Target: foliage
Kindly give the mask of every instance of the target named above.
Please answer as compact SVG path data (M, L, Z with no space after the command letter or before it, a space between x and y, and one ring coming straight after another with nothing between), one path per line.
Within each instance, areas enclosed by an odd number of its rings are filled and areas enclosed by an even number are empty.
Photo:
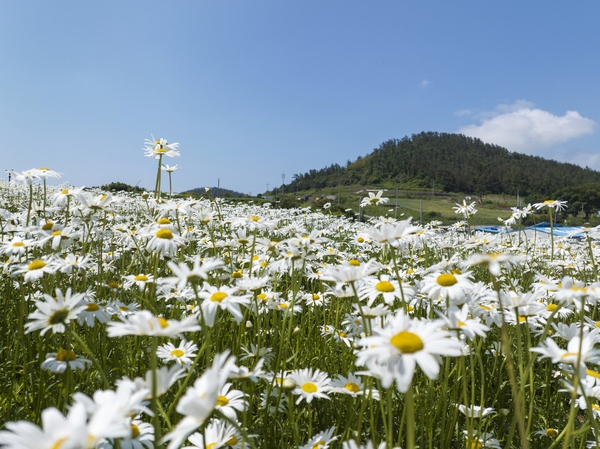
M568 206L567 213L577 215L581 212L583 212L586 218L600 210L600 182L593 182L563 188L554 193L553 197L568 201Z
M600 182L600 172L574 165L508 151L503 147L485 143L478 139L458 134L424 132L400 139L388 140L368 155L342 166L334 164L320 170L311 170L304 174L294 174L290 187L302 190L340 185L382 185L386 183L420 189L431 189L435 182L435 189L439 191L473 194L520 194L526 196L547 197L557 190L586 182Z
M236 191L219 187L210 187L208 193L212 196L224 198L232 198L249 197L246 194ZM207 192L205 187L200 187L193 189L189 190L181 193L184 194L193 193L201 196L205 196Z
M103 185L100 187L102 190L116 192L128 192L141 193L145 191L145 189L138 186L132 186L128 184L121 182L111 182L113 183Z

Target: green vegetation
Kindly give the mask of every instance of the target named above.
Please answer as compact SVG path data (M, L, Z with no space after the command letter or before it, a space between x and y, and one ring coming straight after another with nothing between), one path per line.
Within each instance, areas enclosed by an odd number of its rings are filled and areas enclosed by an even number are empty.
M217 196L223 198L238 198L249 197L246 194L232 190L219 187L209 187L207 192L207 188L201 187L181 193L184 194L188 194L190 193L202 196L206 196L207 193L211 196Z
M588 183L561 189L554 194L554 198L560 198L561 200L568 201L567 206L567 213L577 216L582 213L586 219L590 217L590 215L600 210L600 182L595 182L593 183Z
M462 192L473 195L500 194L520 195L530 202L549 197L558 190L588 182L600 182L600 172L570 164L512 152L502 147L485 143L478 139L456 134L425 132L398 140L394 139L385 142L371 153L352 162L348 161L345 167L335 164L320 170L311 170L304 174L295 174L290 185L286 189L302 191L342 185L369 185L381 187L396 187L406 190L434 189L440 192Z
M145 189L138 186L132 186L128 184L121 182L111 182L113 183L102 185L100 188L103 190L115 192L133 192L140 193L145 191Z

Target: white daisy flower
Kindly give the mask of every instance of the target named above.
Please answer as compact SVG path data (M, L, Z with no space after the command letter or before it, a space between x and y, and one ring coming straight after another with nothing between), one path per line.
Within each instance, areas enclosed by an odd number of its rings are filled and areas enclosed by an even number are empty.
M156 317L150 312L146 310L133 313L124 318L122 322L109 322L107 332L109 337L118 337L128 335L136 335L157 336L176 337L185 332L194 332L201 329L198 324L197 315L191 315L179 321L175 320L168 320L162 317Z
M60 289L56 289L56 299L44 293L44 301L35 300L36 310L30 314L28 318L34 320L25 324L26 330L26 334L41 329L41 335L44 335L49 329L54 333L61 333L65 332L65 327L71 320L76 319L78 315L85 307L80 305L81 301L84 299L85 295L80 293L72 295L70 287L64 296Z
M317 369L307 368L309 369L304 369L292 371L289 376L295 383L296 385L292 392L294 394L299 396L296 402L297 405L304 399L309 403L315 398L330 399L328 394L331 390L331 381L327 374Z
M158 357L162 359L164 362L175 361L178 365L189 366L191 365L198 349L197 345L192 342L187 342L184 338L180 343L178 347L176 347L170 342L165 344L158 348L157 353Z
M62 350L57 353L50 353L46 354L46 360L41 365L42 369L55 373L62 373L66 370L67 366L72 370L84 370L91 365L91 361L84 358L77 357L74 351L68 350Z
M407 391L412 381L416 365L419 365L427 377L435 380L439 374L440 360L438 356L442 355L451 356L462 356L462 342L449 338L450 334L446 331L439 329L440 325L438 321L424 321L411 320L401 308L395 316L388 316L384 327L374 326L372 336L362 339L357 343L364 348L358 351L356 364L366 366L380 376L384 374L382 381L383 388L388 388L395 379L398 390L403 393Z

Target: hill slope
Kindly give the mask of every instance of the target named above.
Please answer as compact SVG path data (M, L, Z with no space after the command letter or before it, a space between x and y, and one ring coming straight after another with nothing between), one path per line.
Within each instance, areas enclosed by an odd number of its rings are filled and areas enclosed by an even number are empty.
M385 142L371 153L352 162L348 161L345 167L335 164L320 170L311 170L307 173L294 175L291 186L303 190L342 185L407 185L429 189L434 181L437 190L478 194L501 194L542 195L548 196L559 189L588 182L600 182L600 172L568 163L563 163L534 156L511 152L500 146L485 143L478 139L458 134L425 132L398 140L394 139Z

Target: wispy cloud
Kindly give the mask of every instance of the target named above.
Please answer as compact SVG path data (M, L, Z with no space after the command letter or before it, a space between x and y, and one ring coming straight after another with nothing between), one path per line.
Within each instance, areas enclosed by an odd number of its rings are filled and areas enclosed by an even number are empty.
M462 109L454 112L454 115L461 116L467 115L471 115L472 113L472 111L468 109Z
M562 116L556 116L549 112L534 107L533 103L523 100L519 100L512 104L500 104L492 111L479 113L480 124L473 124L461 127L457 132L473 137L479 138L485 142L500 145L512 151L534 153L572 139L593 133L595 122L582 116L576 111L568 111Z
M420 82L420 86L422 87L426 87L430 85L430 81L426 79L424 79Z

